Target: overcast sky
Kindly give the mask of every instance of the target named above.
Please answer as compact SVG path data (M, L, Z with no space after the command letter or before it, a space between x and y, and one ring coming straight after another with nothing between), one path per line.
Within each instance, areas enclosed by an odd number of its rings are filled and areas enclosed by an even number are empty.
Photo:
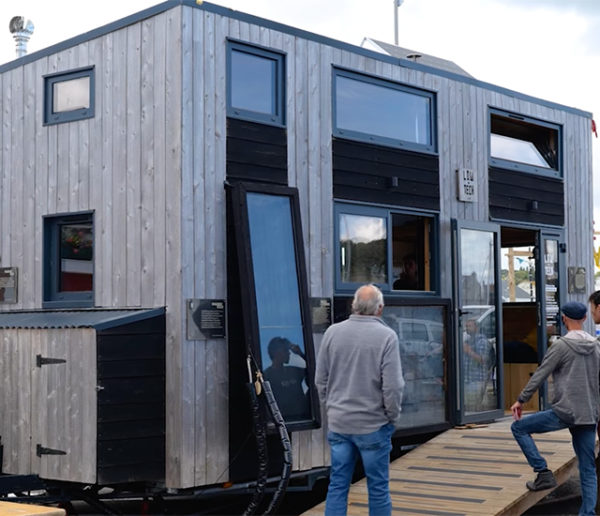
M405 0L398 11L400 46L452 60L476 78L534 96L592 112L600 123L600 0ZM394 43L394 0L223 0L215 3L357 45L365 36ZM14 59L14 42L8 30L9 21L16 14L33 20L35 30L28 47L32 52L156 4L159 0L0 0L0 63ZM595 180L595 212L600 215L600 141L593 137ZM600 216L595 214L597 228L600 229Z

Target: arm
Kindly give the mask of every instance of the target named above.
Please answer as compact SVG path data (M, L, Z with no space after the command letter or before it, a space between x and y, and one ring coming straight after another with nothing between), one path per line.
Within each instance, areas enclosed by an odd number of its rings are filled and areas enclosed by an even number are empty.
M517 398L518 403L522 404L530 400L533 395L552 372L555 370L562 360L564 343L560 340L551 346L543 360Z
M381 376L382 380L382 389L384 410L390 422L396 423L400 416L403 391L405 384L403 377L397 336L394 334L389 340L383 355Z
M321 343L318 355L317 354L315 377L315 383L321 402L325 403L327 395L327 388L329 372L329 366L328 345L329 339L326 331Z

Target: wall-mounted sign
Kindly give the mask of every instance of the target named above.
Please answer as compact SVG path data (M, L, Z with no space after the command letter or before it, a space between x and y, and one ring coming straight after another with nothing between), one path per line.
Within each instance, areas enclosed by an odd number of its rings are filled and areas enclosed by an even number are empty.
M204 340L209 339L226 338L225 300L207 299L187 299L187 340Z
M458 200L465 202L476 202L476 189L477 188L475 171L465 168L457 169Z
M324 333L328 327L332 324L332 317L331 298L310 298L313 333Z
M585 267L568 267L568 293L586 293L586 271Z
M17 303L17 267L5 267L0 269L0 303L9 304Z

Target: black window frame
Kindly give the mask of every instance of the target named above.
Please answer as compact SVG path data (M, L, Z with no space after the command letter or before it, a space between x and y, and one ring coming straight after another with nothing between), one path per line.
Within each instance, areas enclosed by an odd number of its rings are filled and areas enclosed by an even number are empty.
M95 116L95 67L93 66L44 76L44 125L50 125L64 123L91 118ZM83 77L89 77L90 81L89 102L89 107L67 111L53 112L54 96L54 85L58 83L78 79Z
M256 365L263 369L255 280L250 232L247 195L251 193L256 193L279 196L287 196L290 200L291 218L298 285L300 315L303 329L303 339L307 377L306 381L309 387L310 419L285 421L288 431L294 431L320 428L321 419L318 395L314 382L316 359L316 353L314 348L310 299L308 292L308 278L305 261L298 189L292 187L260 183L237 182L230 186L231 204L234 228L234 235L240 283L242 314L246 351L254 357Z
M385 296L430 297L440 296L439 239L439 213L420 210L414 210L398 207L337 201L334 205L334 282L336 295L343 295L354 291L363 284L356 282L342 282L340 266L341 260L339 242L340 236L339 217L341 213L360 216L374 216L386 219L387 237L386 251L387 269L387 283L376 283ZM392 273L393 263L393 241L391 233L393 214L407 215L428 218L431 224L430 229L430 243L429 247L431 290L396 290L392 288L394 282Z
M342 68L334 67L332 81L332 119L333 133L335 137L377 144L431 154L437 154L437 97L435 92L422 89L374 76L364 74ZM409 141L381 136L363 132L339 128L337 124L337 77L343 77L358 81L375 85L421 97L426 98L430 101L429 123L430 139L430 144L421 144Z
M286 73L285 69L286 55L282 52L238 41L227 40L226 68L227 77L226 81L227 115L229 117L272 125L280 127L285 127L285 120L286 92L285 81ZM273 103L275 110L274 114L263 113L233 106L231 97L232 93L232 60L231 55L233 51L241 52L276 62L276 70L274 79L273 91L276 97Z
M545 121L528 116L492 107L489 107L488 122L488 162L490 167L513 170L554 178L562 179L564 174L563 169L563 128L561 124ZM503 118L518 124L522 123L546 129L556 130L557 134L557 149L556 168L538 166L530 164L492 156L491 146L492 130L492 120L494 116ZM522 138L518 138L525 142Z
M94 211L49 215L43 216L43 297L42 308L62 308L66 307L81 308L94 307L95 277L95 263L96 247L94 216ZM85 224L92 224L93 243L92 250L93 255L92 264L94 271L92 277L93 286L91 291L73 292L59 292L60 258L60 226L67 224Z

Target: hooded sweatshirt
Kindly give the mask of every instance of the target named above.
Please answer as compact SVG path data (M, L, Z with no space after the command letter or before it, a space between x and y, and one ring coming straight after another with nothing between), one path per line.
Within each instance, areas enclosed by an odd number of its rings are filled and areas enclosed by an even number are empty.
M569 425L581 425L596 424L599 418L600 404L600 342L587 333L581 330L574 330L552 344L542 362L518 397L518 401L523 403L529 400L551 373L553 377L553 391L552 408L559 418Z

